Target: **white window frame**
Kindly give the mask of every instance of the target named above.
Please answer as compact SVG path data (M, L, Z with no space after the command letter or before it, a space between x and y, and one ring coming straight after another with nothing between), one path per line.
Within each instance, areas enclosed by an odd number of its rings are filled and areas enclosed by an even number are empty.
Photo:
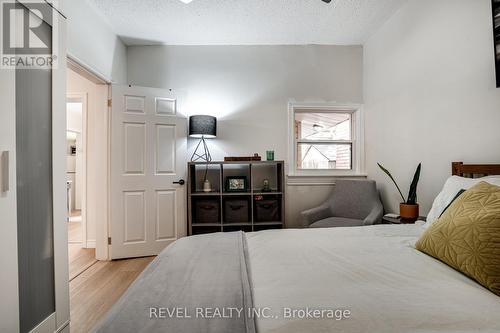
M311 183L331 184L329 180L321 179L325 177L366 177L365 167L364 138L364 123L363 106L360 104L319 103L307 103L289 102L288 110L288 182L294 182L294 178L299 184L305 178L309 178ZM349 170L329 169L307 170L297 168L296 157L297 147L298 141L295 137L295 116L298 111L315 113L313 112L350 113L351 115L352 167L353 168Z

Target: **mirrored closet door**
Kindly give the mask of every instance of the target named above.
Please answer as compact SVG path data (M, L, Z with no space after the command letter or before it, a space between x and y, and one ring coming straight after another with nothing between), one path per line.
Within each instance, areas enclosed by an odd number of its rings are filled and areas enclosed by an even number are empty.
M64 183L65 83L65 62L58 62L57 66L46 65L29 67L24 64L19 65L18 59L35 58L41 54L64 56L64 17L47 2L17 1L2 9L9 12L9 25L12 50L17 64L15 68L2 68L0 83L3 108L0 120L0 216L2 216L0 249L3 268L1 293L4 298L0 310L0 332L44 332L69 331L69 308L67 270L67 255L66 240L59 235L66 235L64 220L65 209Z
M16 152L17 210L18 247L19 301L20 332L29 332L51 314L55 312L54 252L53 226L54 218L53 214L52 139L52 69L16 69ZM50 37L52 29L45 21L40 28Z

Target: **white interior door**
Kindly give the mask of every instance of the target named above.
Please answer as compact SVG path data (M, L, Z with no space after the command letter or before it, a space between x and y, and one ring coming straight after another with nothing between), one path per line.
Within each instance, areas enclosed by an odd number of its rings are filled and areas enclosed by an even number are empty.
M111 142L111 163L110 167L111 185L110 199L111 209L110 213L111 241L110 251L112 259L153 255L159 254L167 245L186 234L186 204L185 185L187 142L187 119L177 113L175 96L169 91L145 87L112 86Z

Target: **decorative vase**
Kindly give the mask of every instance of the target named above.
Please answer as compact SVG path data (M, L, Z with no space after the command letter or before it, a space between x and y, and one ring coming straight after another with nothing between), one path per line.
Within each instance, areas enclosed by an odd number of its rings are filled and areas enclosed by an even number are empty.
M210 192L212 191L211 184L209 180L205 180L203 184L203 192Z
M264 179L263 182L263 187L262 191L265 192L269 192L271 191L270 187L270 183L268 179Z
M268 150L270 151L266 151L266 157L267 161L274 161L274 150Z
M402 219L413 220L417 220L419 216L419 205L417 204L414 205L410 204L401 203L400 206L400 216Z

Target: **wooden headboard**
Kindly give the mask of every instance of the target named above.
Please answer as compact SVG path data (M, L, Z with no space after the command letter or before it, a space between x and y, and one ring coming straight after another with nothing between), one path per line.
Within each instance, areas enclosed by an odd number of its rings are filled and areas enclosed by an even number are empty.
M500 164L465 164L462 162L452 162L452 175L471 178L481 177L485 176L494 175L500 175Z

